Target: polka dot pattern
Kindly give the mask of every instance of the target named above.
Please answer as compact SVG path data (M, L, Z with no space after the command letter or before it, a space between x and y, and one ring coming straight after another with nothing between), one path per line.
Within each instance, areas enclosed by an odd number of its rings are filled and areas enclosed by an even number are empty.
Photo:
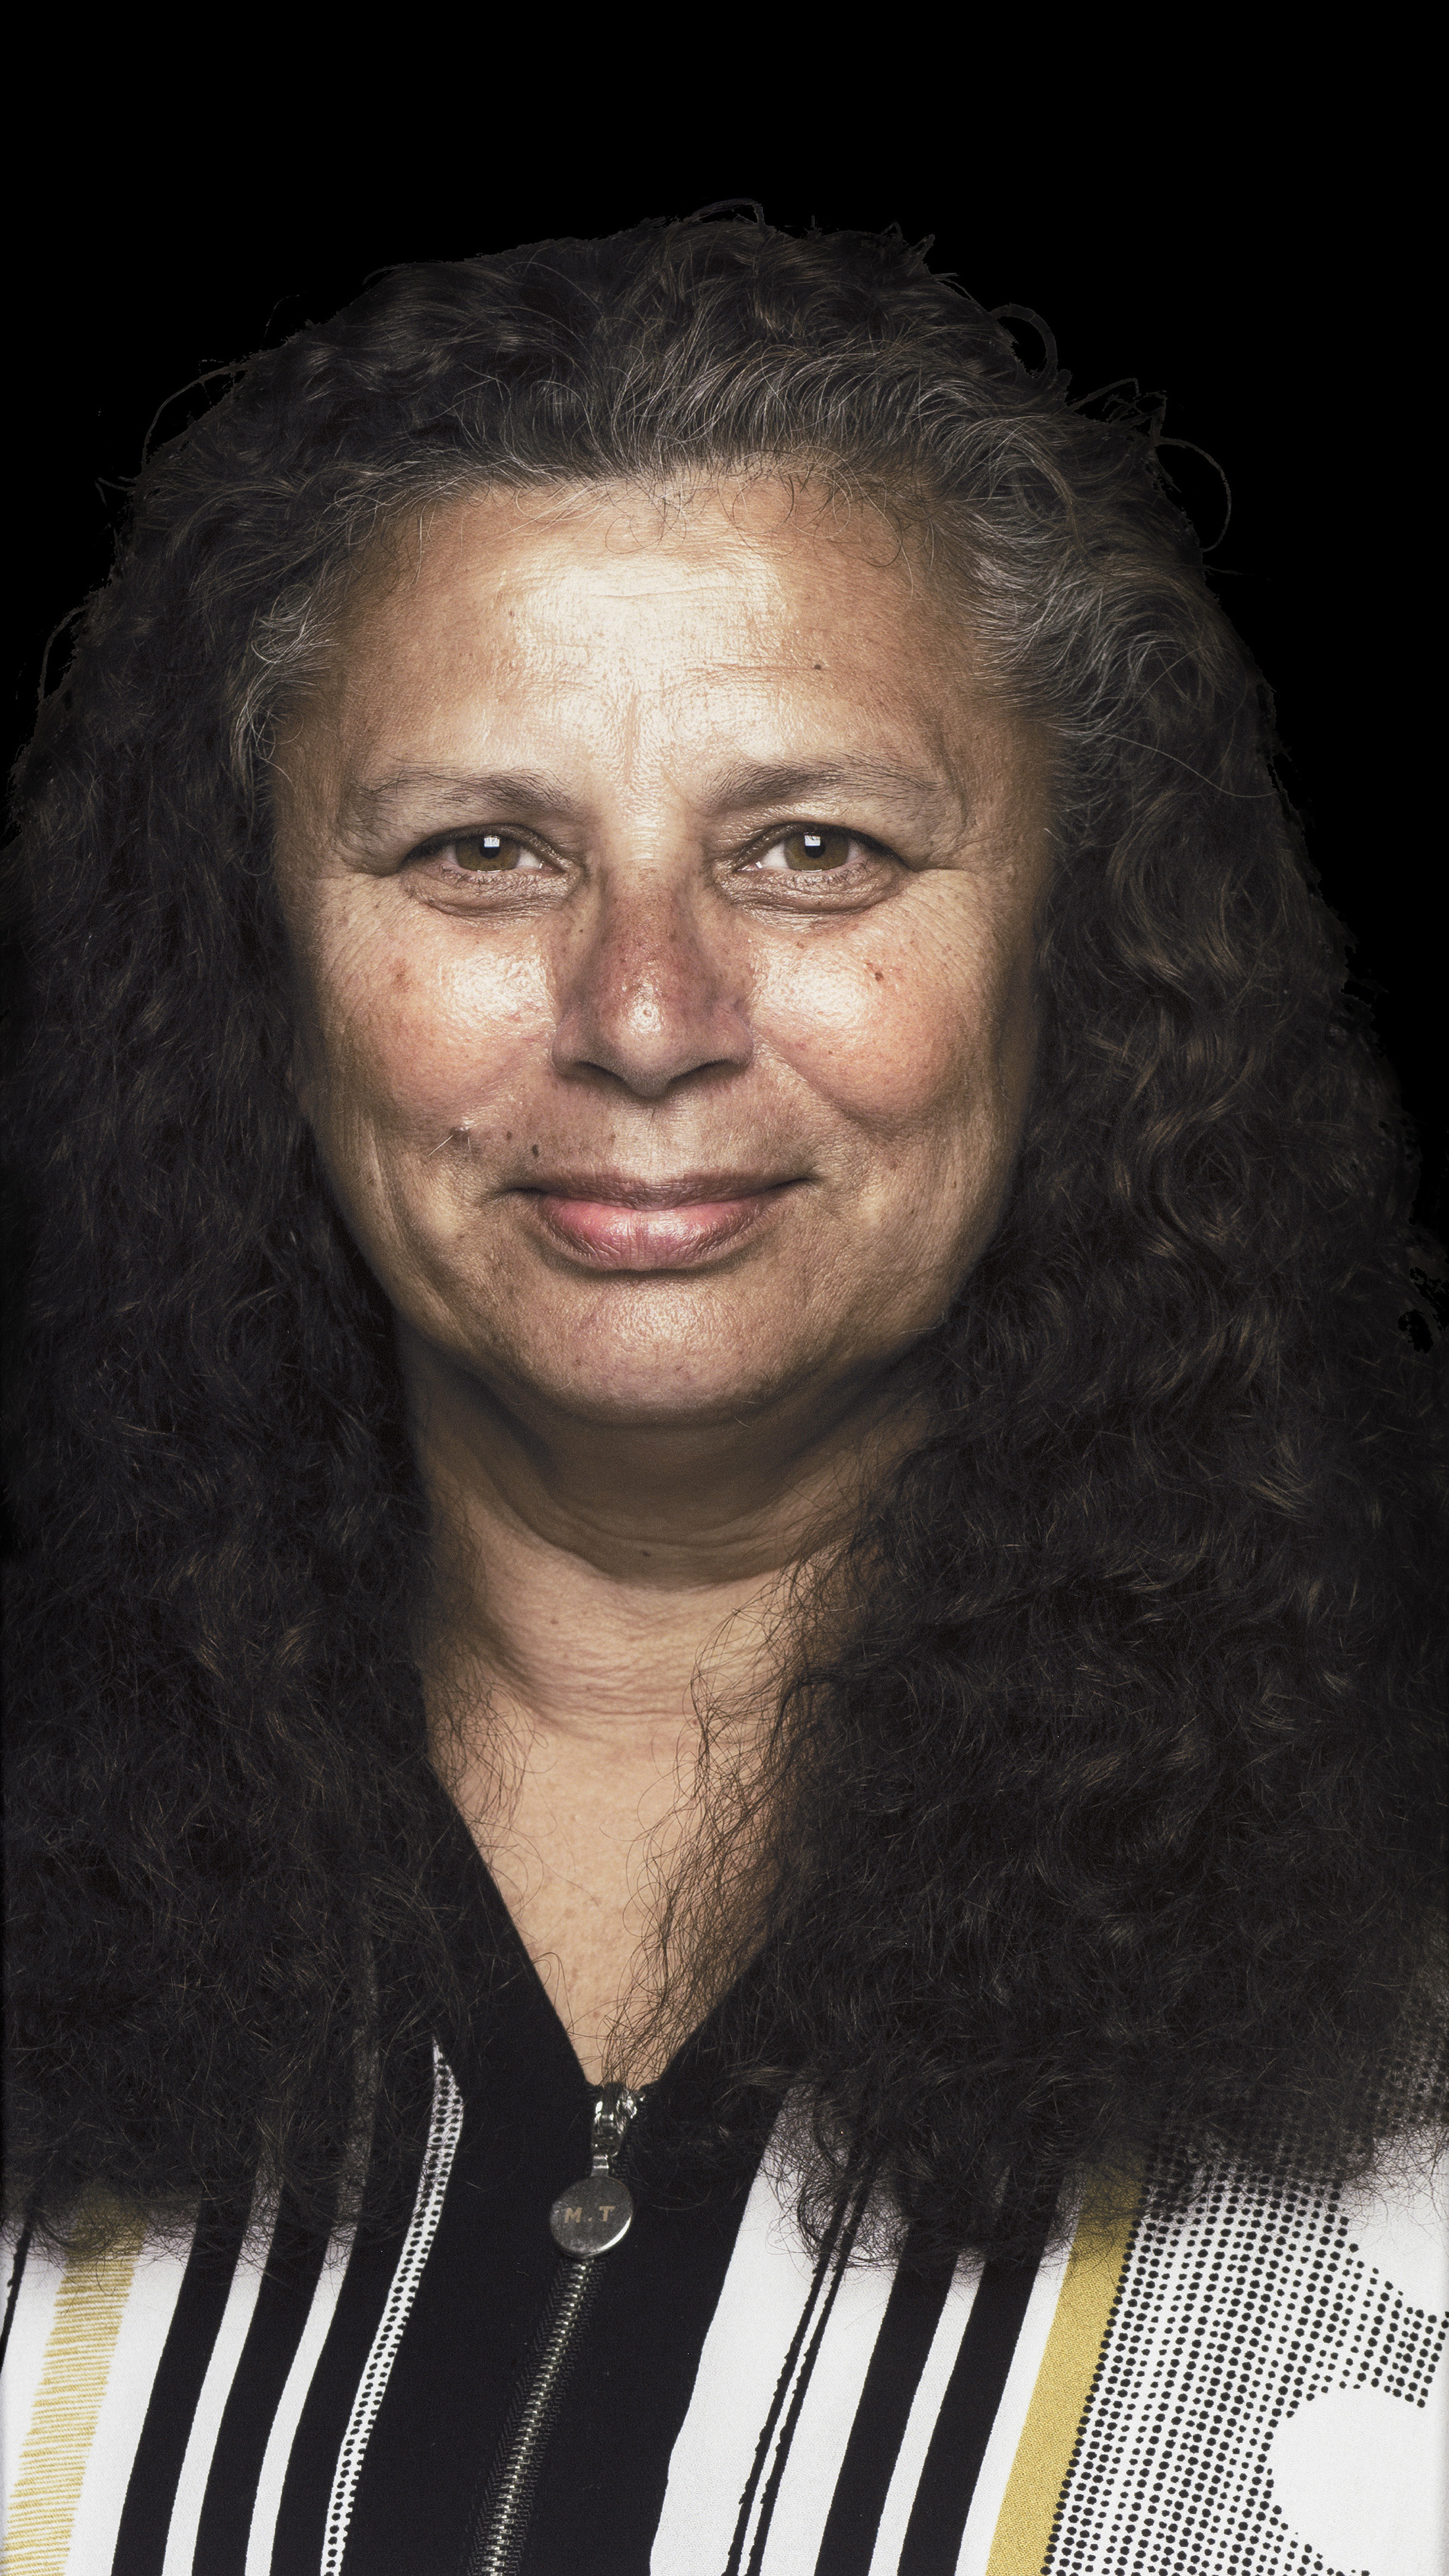
M1445 2440L1443 2355L1449 2316L1417 2305L1384 2276L1363 2228L1340 2199L1314 2193L1286 2164L1268 2176L1200 2175L1191 2207L1174 2217L1164 2209L1161 2171L1145 2196L1060 2502L1043 2576L1341 2576L1358 2576L1357 2567L1322 2553L1332 2535L1306 2536L1275 2499L1270 2450L1279 2426L1327 2391L1377 2391L1419 2414L1425 2481Z

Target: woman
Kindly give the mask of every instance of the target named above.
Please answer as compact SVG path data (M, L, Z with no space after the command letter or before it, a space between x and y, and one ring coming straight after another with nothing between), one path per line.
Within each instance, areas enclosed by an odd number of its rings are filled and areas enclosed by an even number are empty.
M26 1103L38 1219L13 1651L8 2566L161 2571L979 2571L1429 2565L1449 2300L1430 2184L1444 2114L1434 1591L1443 1410L1407 1241L1408 1151L1272 773L1268 704L1132 416L1094 417L900 242L700 221L394 273L336 320L261 358L145 472L124 554L43 717L21 781L34 1008Z

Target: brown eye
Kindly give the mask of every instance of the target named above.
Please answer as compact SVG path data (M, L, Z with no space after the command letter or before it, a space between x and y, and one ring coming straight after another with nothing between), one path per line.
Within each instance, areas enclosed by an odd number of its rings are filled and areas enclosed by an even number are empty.
M787 867L794 870L829 870L847 864L851 853L853 836L844 829L835 828L811 829L803 826L785 835L780 845Z
M479 832L457 837L449 846L456 865L469 873L504 872L538 865L532 853L514 836L489 832Z

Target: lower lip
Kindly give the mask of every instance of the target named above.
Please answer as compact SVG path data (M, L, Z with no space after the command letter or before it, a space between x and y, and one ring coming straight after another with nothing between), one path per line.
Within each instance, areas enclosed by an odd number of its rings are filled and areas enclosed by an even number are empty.
M782 1187L739 1198L717 1201L686 1202L660 1208L642 1208L529 1193L540 1223L554 1240L596 1268L636 1271L671 1271L694 1266L735 1247L769 1217L787 1193Z

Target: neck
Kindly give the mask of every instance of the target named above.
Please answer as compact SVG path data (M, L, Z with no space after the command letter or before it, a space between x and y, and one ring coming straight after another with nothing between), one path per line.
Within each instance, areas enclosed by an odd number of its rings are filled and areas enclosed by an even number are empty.
M868 1477L899 1442L900 1390L893 1385L846 1389L829 1409L776 1407L767 1418L680 1426L554 1418L492 1390L401 1327L401 1348L416 1447L432 1511L440 1585L426 1665L439 1676L474 1671L494 1724L511 1713L531 1730L597 1735L603 1729L650 1733L692 1724L693 1690L700 1673L727 1699L752 1682L790 1575L847 1528Z
M876 1385L824 1407L689 1427L557 1419L500 1395L400 1328L416 1450L432 1509L437 1583L422 1662L435 1762L475 1837L590 2075L612 2064L610 2034L651 1980L647 1957L662 1888L702 1845L701 1715L710 1714L711 1778L748 1778L760 1719L771 1712L789 1639L792 1578L849 1528L867 1479L899 1444L911 1411L898 1388Z

